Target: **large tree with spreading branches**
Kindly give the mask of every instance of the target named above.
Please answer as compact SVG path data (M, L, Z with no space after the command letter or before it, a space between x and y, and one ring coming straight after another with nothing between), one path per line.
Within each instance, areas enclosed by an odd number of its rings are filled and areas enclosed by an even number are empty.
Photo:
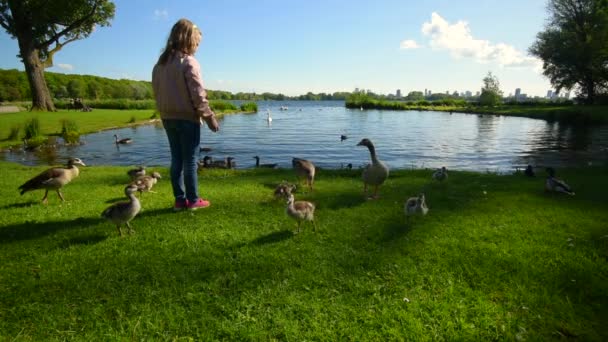
M558 92L562 89L576 89L580 97L587 103L592 103L596 102L597 95L608 91L608 0L549 0L548 5L549 18L545 30L538 33L535 43L530 47L530 53L543 60L543 72L549 79Z
M0 0L0 24L12 38L17 40L19 48L19 57L23 62L30 86L32 95L32 110L51 111L55 110L44 76L44 69L53 66L53 56L68 43L88 37L94 30L97 25L108 26L115 13L115 4L108 0Z

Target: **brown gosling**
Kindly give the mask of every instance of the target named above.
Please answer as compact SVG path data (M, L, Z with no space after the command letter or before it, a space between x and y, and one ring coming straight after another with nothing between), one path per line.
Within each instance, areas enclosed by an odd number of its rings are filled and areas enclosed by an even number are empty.
M48 203L47 199L49 190L55 190L62 201L65 201L60 189L79 175L79 169L75 166L78 165L87 166L78 158L69 158L66 168L51 168L39 174L20 186L18 189L21 190L20 194L22 195L27 192L38 189L45 189L45 194L42 200L43 205Z
M300 228L302 220L311 221L313 225L313 231L316 231L316 225L314 221L314 216L315 206L313 203L306 201L294 201L294 194L289 194L286 210L287 215L296 220L298 224L297 229L294 233L296 234L300 232Z
M445 166L444 166L439 169L435 170L432 176L433 178L434 179L439 181L442 182L445 180L447 180L448 176L447 170Z
M130 177L132 181L136 180L138 178L142 177L146 175L145 166L139 166L139 167L132 169L128 170L127 173L129 177Z
M308 186L311 191L313 190L313 186L315 175L316 169L313 163L307 160L298 158L292 158L292 165L296 173L297 178L300 183L300 177L304 177L306 180Z
M276 187L274 191L274 195L275 199L279 199L283 198L287 199L296 189L296 185L284 181Z
M374 187L374 193L369 199L378 199L378 189L384 182L388 178L389 172L389 168L382 162L378 158L376 154L375 148L373 144L369 139L365 138L360 141L356 146L366 146L369 150L372 163L367 165L363 171L362 177L364 184L364 196L367 196L368 186L370 185Z
M135 185L140 193L140 194L144 192L149 192L154 193L154 191L152 191L152 187L156 184L158 180L162 178L160 174L158 172L154 172L150 175L142 176L131 182L131 185Z
M101 217L106 219L116 225L118 232L121 237L123 236L121 228L122 225L126 225L129 231L129 234L133 233L133 229L129 223L141 210L141 204L134 194L139 189L135 184L130 184L125 187L125 194L129 200L128 202L122 202L116 203L110 206L102 212Z
M407 199L404 205L404 212L409 221L409 217L413 215L421 215L423 216L427 214L429 210L426 204L425 198L425 194L421 193L418 197L412 197Z

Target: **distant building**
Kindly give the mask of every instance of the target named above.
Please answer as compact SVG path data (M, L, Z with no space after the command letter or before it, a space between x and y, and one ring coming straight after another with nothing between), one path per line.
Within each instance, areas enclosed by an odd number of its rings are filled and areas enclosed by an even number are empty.
M479 97L481 93L480 91L477 91L476 94L477 97Z
M402 94L401 95L401 91L402 90L398 89L396 91L396 96L397 98L401 98Z
M521 88L516 88L515 91L515 98L518 98L521 94Z
M465 97L469 98L472 97L472 92L470 91L465 91Z
M546 97L550 99L553 97L553 92L552 90L548 90L547 93Z
M424 96L428 96L427 89L425 88L424 92Z

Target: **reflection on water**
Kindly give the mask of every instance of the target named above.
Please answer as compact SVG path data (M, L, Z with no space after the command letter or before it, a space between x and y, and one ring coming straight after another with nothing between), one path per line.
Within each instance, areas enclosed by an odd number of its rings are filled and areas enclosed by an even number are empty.
M321 168L338 168L351 162L356 168L370 161L366 148L354 146L364 137L370 138L376 146L379 157L392 168L433 167L445 166L452 169L507 172L529 163L536 166L575 166L605 163L608 152L608 126L592 127L567 126L528 118L433 112L406 111L352 110L345 108L343 102L259 102L259 114L231 115L222 118L220 132L214 134L205 128L201 130L201 146L211 151L202 152L200 158L207 154L218 160L230 156L234 157L239 168L254 167L254 155L259 155L262 163L277 163L282 167L291 167L291 157L298 157L312 160ZM78 156L89 165L169 165L169 149L162 123L139 126L95 133L83 137L86 144L79 146L44 148L32 153L20 151L3 154L5 159L30 165L64 163L68 156ZM119 145L114 144L114 133L123 138L133 138L133 144ZM267 121L267 108L272 113L272 123ZM288 110L280 110L280 106L287 106ZM346 140L341 139L342 135L348 136Z

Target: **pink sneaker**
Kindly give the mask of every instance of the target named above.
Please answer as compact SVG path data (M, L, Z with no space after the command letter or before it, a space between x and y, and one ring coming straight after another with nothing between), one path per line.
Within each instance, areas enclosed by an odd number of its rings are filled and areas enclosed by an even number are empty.
M173 209L175 212L180 211L186 209L188 206L189 205L188 200L176 200Z
M199 198L196 202L190 203L189 202L187 206L188 210L196 210L202 208L206 208L210 206L210 202L207 200L206 200Z

